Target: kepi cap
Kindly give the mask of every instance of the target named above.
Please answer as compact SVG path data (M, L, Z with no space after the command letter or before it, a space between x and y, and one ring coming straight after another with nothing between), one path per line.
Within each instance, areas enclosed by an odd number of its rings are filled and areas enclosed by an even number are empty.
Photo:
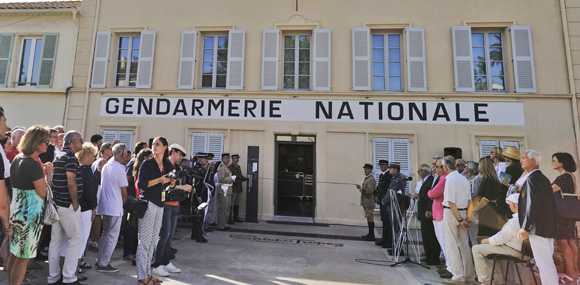
M235 154L231 154L233 155L230 157L235 158L237 157L238 158L241 156L237 153L233 153Z
M197 155L198 158L208 158L208 154L204 152L198 152Z
M372 170L373 169L373 165L369 164L370 163L365 163L363 167L363 168L367 169L371 169Z
M389 164L388 160L379 160L379 165L382 164Z
M223 158L230 157L230 154L228 153L222 153L221 157Z

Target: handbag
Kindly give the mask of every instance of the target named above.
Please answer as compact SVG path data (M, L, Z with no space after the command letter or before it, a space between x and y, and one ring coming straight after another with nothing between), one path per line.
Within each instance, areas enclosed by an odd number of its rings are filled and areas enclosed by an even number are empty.
M139 219L143 218L148 207L148 202L145 200L140 200L132 196L128 196L126 200L123 205L123 208L128 212L136 215Z
M51 189L49 185L47 185L47 197L46 197L44 210L43 217L44 215L43 223L46 225L52 225L60 221L60 219L55 202L53 200L53 194Z
M558 217L561 219L577 221L580 221L580 194L577 187L576 183L576 179L573 174L569 173L572 176L574 185L575 193L573 194L563 193L563 190L559 191L560 193L554 192L554 198Z

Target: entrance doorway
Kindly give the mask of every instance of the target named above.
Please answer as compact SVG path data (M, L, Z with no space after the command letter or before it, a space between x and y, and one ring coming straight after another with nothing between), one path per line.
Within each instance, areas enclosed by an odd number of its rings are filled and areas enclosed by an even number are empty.
M315 217L315 136L304 136L276 135L276 154L275 185L276 189L275 193L275 215L282 216L309 217Z

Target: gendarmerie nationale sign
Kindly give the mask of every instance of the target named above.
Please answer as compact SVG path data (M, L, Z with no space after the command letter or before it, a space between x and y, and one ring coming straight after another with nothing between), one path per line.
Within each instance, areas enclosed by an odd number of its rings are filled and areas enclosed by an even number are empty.
M100 116L167 118L245 120L294 121L323 122L391 123L440 124L501 125L508 125L519 126L524 125L523 102L505 102L461 101L457 102L447 101L404 101L336 100L262 99L202 98L130 97L101 97Z

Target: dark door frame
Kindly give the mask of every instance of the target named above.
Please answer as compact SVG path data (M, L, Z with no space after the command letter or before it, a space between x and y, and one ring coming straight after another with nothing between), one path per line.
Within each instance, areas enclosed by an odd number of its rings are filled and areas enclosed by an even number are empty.
M316 165L316 135L293 135L275 134L275 155L274 184L274 214L276 217L278 210L278 175L279 169L278 165L279 159L279 144L296 145L309 145L313 146L313 196L312 200L313 206L313 214L312 219L316 218L317 213L316 208L317 195L316 194L317 190L316 183L316 174L317 170ZM300 142L296 141L296 137L313 137L315 141L313 142ZM278 141L277 136L292 136L292 141Z

